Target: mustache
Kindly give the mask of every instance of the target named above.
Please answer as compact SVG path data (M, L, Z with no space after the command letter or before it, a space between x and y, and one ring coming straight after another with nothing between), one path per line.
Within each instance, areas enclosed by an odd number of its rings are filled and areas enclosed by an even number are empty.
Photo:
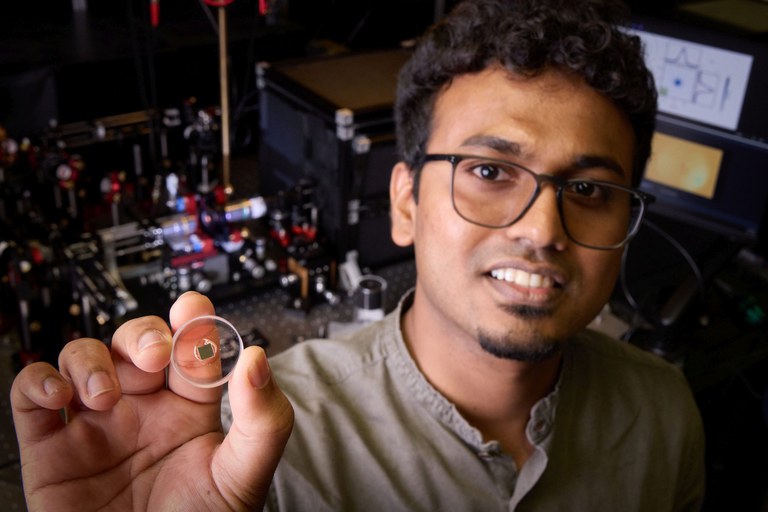
M514 305L504 305L500 306L503 310L512 315L525 319L538 319L546 317L552 314L552 308L548 307L535 306L524 304Z
M557 251L548 248L536 247L532 247L527 244L514 241L511 241L502 245L497 244L492 246L478 247L475 254L477 261L492 261L500 259L521 260L526 261L532 264L539 264L554 265L562 268L563 264L562 259Z

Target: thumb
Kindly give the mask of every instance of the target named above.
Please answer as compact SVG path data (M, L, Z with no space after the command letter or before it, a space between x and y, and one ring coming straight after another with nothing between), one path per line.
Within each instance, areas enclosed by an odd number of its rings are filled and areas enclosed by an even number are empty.
M229 383L229 398L232 410L233 422L229 432L212 462L213 475L218 487L231 503L256 504L259 508L263 507L273 475L292 430L294 417L293 409L287 398L273 380L265 352L259 347L253 346L245 349Z

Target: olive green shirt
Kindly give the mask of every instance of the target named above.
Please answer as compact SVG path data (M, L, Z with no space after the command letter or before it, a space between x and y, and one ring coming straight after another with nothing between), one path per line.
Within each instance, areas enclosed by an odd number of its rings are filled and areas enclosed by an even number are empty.
M526 432L535 452L520 469L496 441L488 441L422 376L402 339L400 317L411 301L408 296L393 313L355 333L349 340L309 340L271 359L277 381L295 406L296 425L274 479L266 509L288 511L565 511L656 512L700 509L704 490L704 441L700 415L681 371L656 356L591 331L582 332L567 343L560 379L555 391L534 406Z

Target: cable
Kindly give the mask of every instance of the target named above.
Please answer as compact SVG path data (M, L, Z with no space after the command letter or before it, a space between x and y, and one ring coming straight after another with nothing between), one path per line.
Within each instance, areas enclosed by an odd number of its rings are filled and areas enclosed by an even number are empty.
M236 92L239 97L232 112L233 124L237 127L242 118L248 113L259 108L255 107L246 108L247 102L253 98L258 96L258 90L247 93L251 79L255 70L255 50L258 33L258 23L254 22L250 31L244 68L245 72L241 83ZM260 2L259 7L259 14L262 15L262 5ZM258 20L257 16L254 20Z
M693 273L697 283L699 291L703 296L705 289L705 282L700 268L688 250L674 238L656 224L646 219L644 223L650 228L670 243L673 247L677 249L684 258L688 264Z
M219 30L217 22L210 11L206 6L206 2L203 0L198 0L198 3L205 14L210 23L214 33L218 39Z
M700 268L688 250L673 237L657 225L646 218L643 223L660 236L676 249L683 257L689 266L696 280L698 290L700 295L703 296L705 291L705 284L703 275ZM658 322L649 322L643 313L641 306L629 289L627 281L627 259L629 251L629 245L622 254L620 272L620 283L624 297L628 304L635 314L632 324L634 327L628 332L632 332L637 326L638 321L642 321L650 325Z
M622 254L620 272L620 283L624 297L629 305L634 311L639 312L640 310L640 306L630 291L627 282L626 275L627 258L631 241L625 248Z
M350 45L355 38L365 25L372 13L373 9L373 2L370 2L367 10L360 19L356 25L349 34L345 41L345 46Z

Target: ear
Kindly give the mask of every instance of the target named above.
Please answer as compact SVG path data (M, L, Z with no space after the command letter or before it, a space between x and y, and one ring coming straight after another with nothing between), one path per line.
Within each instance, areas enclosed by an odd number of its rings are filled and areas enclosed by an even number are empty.
M391 235L395 244L402 247L406 247L412 244L414 239L416 204L413 195L413 176L409 167L403 162L398 162L394 167L391 174L390 189L391 215Z

